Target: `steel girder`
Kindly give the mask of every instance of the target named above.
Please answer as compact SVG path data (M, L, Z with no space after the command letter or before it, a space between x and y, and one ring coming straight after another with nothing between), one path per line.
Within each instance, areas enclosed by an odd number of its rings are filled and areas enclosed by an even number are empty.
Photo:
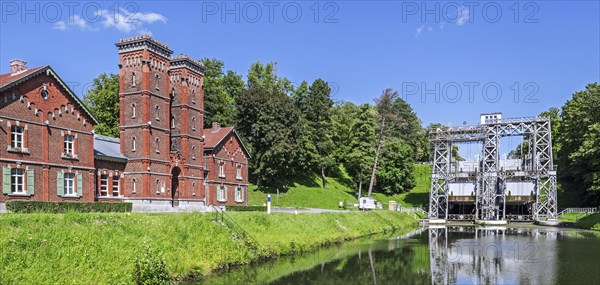
M523 170L527 173L526 177L536 182L536 202L533 208L534 219L538 220L542 218L555 219L557 215L556 171L553 164L551 130L550 119L542 117L504 119L500 122L467 127L440 129L431 132L430 141L433 152L429 218L447 218L448 212L448 183L454 179L454 172L451 167L452 159L452 144L459 142L479 142L483 144L481 162L482 166L476 177L476 218L490 220L505 218L505 175L499 167L499 142L501 137L516 136L524 136L529 143L528 155L523 159L524 165Z

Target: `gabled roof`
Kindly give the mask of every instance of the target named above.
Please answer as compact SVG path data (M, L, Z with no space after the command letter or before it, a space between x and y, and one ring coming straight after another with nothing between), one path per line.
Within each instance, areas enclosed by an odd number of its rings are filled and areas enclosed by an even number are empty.
M240 143L242 149L249 159L250 155L245 146L243 142L233 127L220 127L216 129L204 129L204 150L212 150L221 144L228 135L232 133Z
M120 153L120 140L117 138L113 138L105 136L94 134L94 159L100 159L112 161L126 162L127 158Z
M63 88L79 105L84 111L92 120L94 124L98 124L98 122L82 101L75 94L61 78L57 74L49 65L28 69L14 75L10 73L4 74L0 74L0 92L7 90L32 78L39 75L44 74L54 77Z

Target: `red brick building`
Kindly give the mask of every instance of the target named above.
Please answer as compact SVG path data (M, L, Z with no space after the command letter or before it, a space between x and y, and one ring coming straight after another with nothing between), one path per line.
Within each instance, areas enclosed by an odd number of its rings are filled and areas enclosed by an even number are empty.
M248 161L249 155L240 138L233 128L229 127L222 127L217 123L213 123L212 129L204 129L205 143L204 160L206 172L206 185L209 195L207 199L211 205L233 205L240 204L244 205L247 203L248 185Z
M52 201L109 201L116 200L133 202L135 210L148 211L168 210L173 207L184 210L199 210L208 205L247 205L247 162L248 154L235 130L218 126L210 130L204 130L203 64L185 55L173 56L168 46L148 36L141 36L121 40L117 44L120 73L120 138L111 138L93 134L93 125L97 122L82 103L49 66L27 69L25 62L19 60L11 61L11 73L0 75L0 146L0 161L3 173L1 177L3 188L0 203L12 199L22 199Z

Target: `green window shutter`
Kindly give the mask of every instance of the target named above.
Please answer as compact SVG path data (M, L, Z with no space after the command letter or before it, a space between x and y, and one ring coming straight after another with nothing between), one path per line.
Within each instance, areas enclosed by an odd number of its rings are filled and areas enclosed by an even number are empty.
M27 182L27 194L31 196L35 195L34 194L35 188L34 184L35 182L35 178L34 169L28 169L26 170Z
M61 171L57 171L57 180L56 178L57 184L57 195L61 197L64 195L64 173Z
M77 173L77 193L78 197L82 197L83 188L83 184L82 173Z
M10 167L4 166L3 169L3 176L2 190L4 194L10 194L11 192L11 172Z

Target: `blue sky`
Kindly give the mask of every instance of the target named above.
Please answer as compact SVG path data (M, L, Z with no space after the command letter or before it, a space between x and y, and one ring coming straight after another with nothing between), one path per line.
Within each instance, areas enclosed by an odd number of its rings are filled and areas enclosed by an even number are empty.
M50 64L78 95L82 96L92 79L102 72L118 72L117 51L114 44L121 38L147 33L169 45L175 54L184 53L198 58L207 57L222 59L228 68L245 75L250 64L257 61L278 63L278 73L294 82L311 81L319 77L333 83L334 99L370 104L387 86L398 90L413 107L425 125L434 122L454 125L475 124L481 112L501 111L508 117L531 116L553 106L561 106L573 93L600 79L600 7L597 1L499 2L413 2L409 1L257 2L180 1L120 2L107 1L72 4L60 2L20 2L2 1L1 5L0 34L0 73L8 73L9 59L20 58L28 61L30 67Z

